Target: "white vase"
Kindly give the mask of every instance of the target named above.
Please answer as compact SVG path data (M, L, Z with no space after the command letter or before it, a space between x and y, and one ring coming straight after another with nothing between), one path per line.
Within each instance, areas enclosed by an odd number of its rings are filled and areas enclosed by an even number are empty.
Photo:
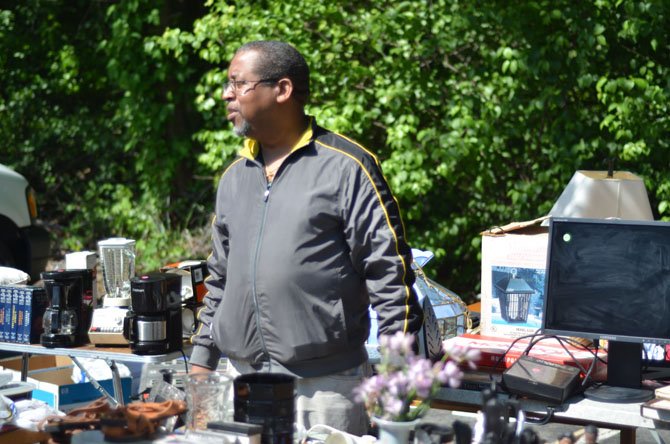
M374 416L370 419L378 426L378 442L381 444L408 444L411 431L420 422L419 418L411 421L397 421L385 420Z

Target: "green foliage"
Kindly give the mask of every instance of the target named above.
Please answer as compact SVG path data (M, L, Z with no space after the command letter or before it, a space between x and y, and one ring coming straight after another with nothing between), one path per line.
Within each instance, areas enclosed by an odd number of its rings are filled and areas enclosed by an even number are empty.
M197 102L205 126L196 136L206 149L200 160L216 171L233 156L240 142L221 129L225 106L218 98L226 67L236 46L253 39L279 39L289 41L305 54L312 70L312 112L323 125L354 137L377 153L404 212L410 240L414 246L433 250L438 256L436 273L441 282L470 299L479 286L480 230L507 222L533 218L546 214L576 169L606 169L608 159L616 159L616 168L632 170L645 178L657 216L670 218L667 169L670 159L668 148L668 30L670 9L666 2L608 1L573 2L569 1L479 2L436 0L428 2L395 1L389 4L337 1L323 2L295 0L258 2L208 1L209 13L196 22L192 32L164 35L164 39L189 45L202 59L216 65L200 79Z
M186 233L208 224L215 179L241 146L226 124L221 85L235 48L252 39L283 39L293 44L306 56L312 71L312 100L308 110L324 125L358 140L377 154L402 208L411 245L436 252L437 258L427 270L440 282L471 301L479 286L480 232L492 226L545 215L576 169L606 169L611 158L617 169L633 171L645 178L656 217L670 220L669 132L670 3L656 0L625 0L486 2L451 0L372 2L293 0L207 0L203 6L177 0L110 2L27 0L0 12L0 129L3 142L2 161L19 168L39 188L44 216L63 243L63 248L88 247L103 236L123 235L140 239L138 246L151 267L194 250Z
M176 59L155 47L153 39L171 25L190 25L200 9L183 7L179 1L159 1L131 0L110 4L80 0L47 2L31 0L22 2L0 12L0 112L9 118L0 119L0 134L4 140L2 162L8 163L27 176L40 198L41 217L48 223L56 247L60 250L95 249L97 240L113 236L124 236L138 239L138 248L152 246L141 266L150 270L175 259L205 255L204 251L188 252L179 235L184 228L199 228L207 223L213 194L211 180L196 180L198 147L191 138L200 121L193 109L193 84L201 65L185 59Z

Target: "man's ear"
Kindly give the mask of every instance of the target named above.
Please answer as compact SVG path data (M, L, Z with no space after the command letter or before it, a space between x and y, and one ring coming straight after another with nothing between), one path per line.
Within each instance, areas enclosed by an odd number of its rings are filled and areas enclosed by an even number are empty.
M276 87L278 92L276 99L278 103L284 103L293 97L293 93L294 89L293 84L291 80L287 78L283 78L277 81Z

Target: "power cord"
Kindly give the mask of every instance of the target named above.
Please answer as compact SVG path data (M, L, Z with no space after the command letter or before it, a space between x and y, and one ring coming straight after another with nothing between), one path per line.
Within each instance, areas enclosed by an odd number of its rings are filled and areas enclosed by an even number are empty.
M188 363L188 359L183 350L184 349L180 349L184 362L185 369L185 373L187 376L189 372Z

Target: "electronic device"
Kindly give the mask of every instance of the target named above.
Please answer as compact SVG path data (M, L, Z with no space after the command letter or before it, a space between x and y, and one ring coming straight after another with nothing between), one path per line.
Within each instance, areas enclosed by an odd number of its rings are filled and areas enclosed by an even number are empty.
M124 320L127 314L128 309L124 307L100 307L93 310L91 324L88 333L89 341L97 346L116 345L128 345L128 341L123 334L123 328Z
M131 351L136 354L147 355L163 354L181 349L182 345L181 276L169 273L150 273L131 278L131 307L124 320L123 336L130 342Z
M102 306L94 310L89 331L89 340L96 345L127 345L128 342L123 335L123 322L130 303L130 281L135 273L135 240L115 237L103 240L98 242L100 264L105 292Z
M65 269L70 270L90 270L87 277L90 278L90 293L88 286L85 286L84 299L86 301L90 301L90 305L94 307L98 306L97 273L97 254L93 251L79 251L65 254Z
M655 221L632 221L608 219L551 218L550 222L543 323L543 333L586 338L594 340L608 340L608 384L587 389L585 396L606 402L640 402L653 397L653 391L641 389L643 354L643 344L670 344L670 242L670 223Z
M182 301L182 333L184 338L190 338L197 331L198 325L197 313L207 292L207 289L204 282L209 273L205 260L186 260L168 264L160 268L160 272L177 274L182 277L181 297Z
M40 337L40 342L43 346L51 348L60 347L73 347L87 342L87 331L91 308L90 302L84 299L85 292L89 292L92 284L90 270L60 270L46 271L41 273L49 305L44 313L43 322L43 332Z
M182 302L188 302L192 299L194 303L202 303L203 299L207 292L204 282L205 278L209 276L209 272L207 266L206 261L202 260L187 260L168 264L160 268L161 272L178 274L182 276Z
M576 392L580 381L579 376L580 370L576 367L547 361L526 355L522 355L502 375L503 384L508 391L512 393L557 403L561 404Z

